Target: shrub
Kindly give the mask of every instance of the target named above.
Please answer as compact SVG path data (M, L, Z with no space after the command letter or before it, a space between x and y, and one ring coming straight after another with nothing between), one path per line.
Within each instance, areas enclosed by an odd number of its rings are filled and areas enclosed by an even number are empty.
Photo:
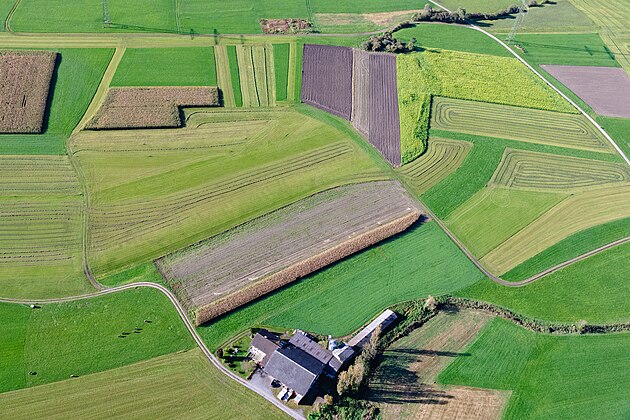
M377 52L402 53L413 51L415 47L416 38L411 38L406 44L399 40L394 38L391 31L388 31L383 34L378 36L372 36L369 40L364 42L362 46L364 50L368 51Z

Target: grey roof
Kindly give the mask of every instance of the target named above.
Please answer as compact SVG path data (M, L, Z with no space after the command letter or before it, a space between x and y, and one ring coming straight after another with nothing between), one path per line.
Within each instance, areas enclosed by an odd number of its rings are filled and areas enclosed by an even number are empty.
M296 347L301 349L318 360L324 364L327 364L331 359L333 355L332 352L324 348L317 342L312 339L302 331L298 331L288 342Z
M334 350L333 353L336 359L337 359L343 363L352 357L355 353L354 349L351 347L346 345L346 346Z
M387 309L369 324L355 335L348 343L349 346L355 346L362 347L370 338L372 334L379 325L383 331L392 323L397 319L396 315L392 310Z
M271 333L266 330L260 330L253 338L250 346L256 348L266 354L260 363L264 367L265 367L271 356L279 346L279 337L275 334Z
M287 347L285 348L280 348L273 353L266 365L265 372L296 392L301 395L305 395L323 371L325 365L321 362L301 349L294 347Z

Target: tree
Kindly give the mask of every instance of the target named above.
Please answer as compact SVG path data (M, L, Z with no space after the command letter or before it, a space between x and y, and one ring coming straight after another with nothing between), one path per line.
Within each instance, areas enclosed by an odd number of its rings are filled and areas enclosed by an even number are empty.
M379 349L379 342L382 331L379 325L373 332L370 337L369 341L364 347L362 352L362 356L365 361L369 363L377 356Z
M361 357L356 360L354 364L349 367L347 371L342 372L339 376L337 386L337 391L340 396L350 395L356 393L360 388L363 382L365 374L364 360Z
M428 296L428 297L425 301L424 308L425 306L425 309L432 312L436 310L437 306L437 304L436 299L432 296Z

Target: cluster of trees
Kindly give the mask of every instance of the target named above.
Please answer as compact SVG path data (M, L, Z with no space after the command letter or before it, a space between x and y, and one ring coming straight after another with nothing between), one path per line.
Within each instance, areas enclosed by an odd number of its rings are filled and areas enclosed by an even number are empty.
M397 53L402 53L414 51L416 39L412 38L406 43L404 43L393 36L391 31L388 31L383 34L378 36L373 36L368 40L364 42L362 46L365 51L375 51Z
M422 11L418 12L412 17L412 21L416 22L427 21L433 21L447 23L466 23L467 21L488 20L496 20L504 18L520 12L523 6L515 4L494 13L482 13L478 12L472 13L467 12L465 8L460 8L453 12L449 12L442 10L434 10L428 3ZM527 7L538 7L547 4L555 4L550 0L542 0L540 3L536 0L528 0Z

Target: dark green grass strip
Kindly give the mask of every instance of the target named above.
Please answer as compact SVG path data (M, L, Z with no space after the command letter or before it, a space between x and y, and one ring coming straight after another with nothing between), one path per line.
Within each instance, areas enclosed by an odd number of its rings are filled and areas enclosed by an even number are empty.
M114 49L88 49L71 48L54 50L61 54L51 84L51 88L45 122L45 130L43 134L0 134L0 154L25 154L60 155L65 153L66 141L86 111L95 93L114 52Z
M169 300L158 290L141 288L90 299L65 303L43 305L38 310L21 305L0 303L0 318L3 324L0 330L0 392L69 379L71 374L81 376L118 367L178 351L193 348L195 344Z
M294 99L295 103L300 103L301 101L302 74L303 47L304 44L301 42L296 42L296 71L294 76L295 78L295 88Z
M630 243L626 243L590 257L567 267L526 286L516 288L506 287L487 279L473 285L456 293L456 295L497 304L529 317L551 322L574 323L583 320L593 323L613 323L630 321L630 283L627 276L630 271Z
M456 356L453 362L438 376L438 382L448 384L513 391L503 418L510 419L591 419L596 418L617 419L626 418L630 410L630 401L627 397L630 387L627 374L630 369L630 334L555 336L535 333L524 329L506 320L495 318L482 331L476 340L466 351L466 356Z
M231 79L235 101L235 105L238 107L243 107L243 102L240 82L239 73L238 62L236 52L236 46L227 46L227 53L229 62Z
M517 266L502 276L503 279L513 281L523 280L546 269L557 265L597 248L622 238L630 236L630 218L626 218L590 228L572 235Z
M431 130L430 137L439 137L472 142L474 146L459 169L421 196L423 201L439 218L444 218L467 200L475 193L485 186L491 178L499 163L506 147L518 149L607 161L621 162L621 156L614 154L600 153L540 144L523 142L437 130Z
M604 117L598 116L596 120L607 132L615 141L619 147L623 150L626 156L630 157L630 119L622 118Z
M289 61L289 44L273 44L275 81L276 87L276 101L285 101L287 98L288 73Z
M430 222L423 225L416 225L404 233L334 264L283 289L197 329L211 348L215 348L232 336L250 327L262 325L291 329L299 328L314 332L336 336L346 335L357 329L385 308L398 302L434 294L448 293L477 281L484 277L435 223Z

